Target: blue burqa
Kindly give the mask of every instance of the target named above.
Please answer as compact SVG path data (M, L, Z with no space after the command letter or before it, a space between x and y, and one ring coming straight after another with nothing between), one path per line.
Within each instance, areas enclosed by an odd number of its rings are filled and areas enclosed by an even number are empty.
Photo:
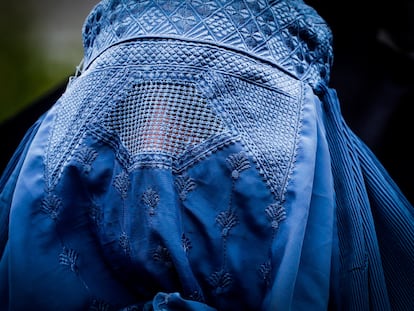
M96 5L84 23L83 38L85 55L78 74L71 79L64 94L28 131L0 179L0 305L3 310L116 310L199 311L393 310L414 310L414 210L373 154L350 129L342 118L337 93L328 85L332 61L332 37L329 28L314 10L299 0L281 1L259 0L104 0Z

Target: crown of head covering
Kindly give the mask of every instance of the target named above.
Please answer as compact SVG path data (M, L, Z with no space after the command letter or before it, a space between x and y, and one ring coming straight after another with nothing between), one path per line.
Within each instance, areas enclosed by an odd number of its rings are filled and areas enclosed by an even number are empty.
M282 67L300 79L315 86L322 81L328 82L332 60L332 35L328 26L315 10L299 0L287 1L255 0L156 0L102 0L92 11L85 21L83 32L84 48L85 52L84 63L85 68L101 53L109 47L121 42L138 38L159 37L196 41L228 47L262 59Z

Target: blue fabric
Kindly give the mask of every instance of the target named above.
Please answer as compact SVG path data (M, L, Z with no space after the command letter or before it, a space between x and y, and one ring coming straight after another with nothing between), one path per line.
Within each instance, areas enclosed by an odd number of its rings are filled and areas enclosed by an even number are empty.
M414 248L414 210L412 206L403 195L381 164L367 147L347 126L341 115L338 99L335 91L331 89L325 89L323 95L326 114L325 119L333 162L333 169L337 199L339 237L341 248L341 261L340 284L346 284L342 288L340 306L347 310L365 309L370 310L410 310L414 308L414 303L412 295L414 288L413 252Z
M1 179L1 218L0 303L4 310L297 310L410 310L413 306L413 209L374 156L342 120L336 93L327 87L331 50L329 29L315 12L300 1L212 1L205 4L198 1L102 1L90 14L84 26L85 64L78 76L73 78L61 98L29 131ZM160 23L151 23L156 16Z

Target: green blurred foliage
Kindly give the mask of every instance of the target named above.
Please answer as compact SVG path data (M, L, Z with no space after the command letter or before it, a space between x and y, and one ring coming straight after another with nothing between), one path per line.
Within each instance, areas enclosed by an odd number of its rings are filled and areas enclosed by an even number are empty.
M30 16L30 7L24 5L20 2L6 1L0 2L0 110L0 122L1 122L17 113L43 94L49 91L73 73L75 67L73 63L50 63L42 49L42 45L36 44L30 34L31 21Z

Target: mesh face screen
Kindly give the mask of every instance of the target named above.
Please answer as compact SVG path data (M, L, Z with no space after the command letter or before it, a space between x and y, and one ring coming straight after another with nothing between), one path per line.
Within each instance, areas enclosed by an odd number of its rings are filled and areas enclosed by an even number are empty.
M110 118L106 120L106 125L116 131L124 145L132 155L150 152L160 152L177 156L183 152L188 144L194 145L202 142L214 135L223 132L225 128L220 120L207 105L206 101L197 91L193 84L185 82L159 81L145 81L134 86L128 93L124 100L116 105L112 111Z

